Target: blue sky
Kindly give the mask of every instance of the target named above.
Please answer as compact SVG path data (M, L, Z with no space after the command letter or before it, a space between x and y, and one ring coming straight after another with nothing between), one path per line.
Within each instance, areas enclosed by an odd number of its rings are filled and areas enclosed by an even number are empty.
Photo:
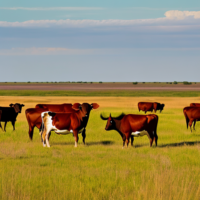
M8 1L0 2L0 68L5 71L5 76L1 77L1 81L117 81L122 81L126 82L141 81L199 81L200 29L200 1L153 1L82 1L37 1L32 2L26 1L13 1Z

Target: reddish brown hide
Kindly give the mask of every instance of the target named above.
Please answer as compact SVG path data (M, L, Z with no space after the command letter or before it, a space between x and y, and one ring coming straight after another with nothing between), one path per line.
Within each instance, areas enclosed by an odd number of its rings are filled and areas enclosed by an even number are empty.
M191 102L190 107L200 107L200 103L192 103Z
M34 107L36 108L30 108L25 111L25 113L29 126L29 137L32 141L33 136L33 132L35 127L38 127L36 128L41 129L42 121L41 117L41 113L47 111L57 112L61 112L72 113L76 111L72 108L72 104L38 104Z
M193 124L193 128L195 131L195 127L196 121L199 121L200 119L200 107L186 107L183 109L184 117L185 115L187 130L188 128L188 124L190 127L191 133L192 131L192 122Z
M65 130L72 131L75 139L75 147L77 146L78 140L78 133L82 133L83 138L83 142L85 145L85 139L86 135L85 131L88 121L91 109L96 109L100 106L96 103L88 104L89 103L85 103L81 104L77 103L73 105L72 108L77 110L76 112L72 113L62 113L48 112L48 116L52 116L52 126L56 127L56 129L60 131ZM48 130L47 131L43 131L42 136L44 142L42 143L45 143L45 140L49 140L48 139L48 135L51 130L51 126L50 128L46 126L45 122L44 124L44 130ZM50 147L49 142L50 141L47 141L47 146Z
M161 104L157 102L139 102L138 105L139 112L141 110L145 112L145 115L147 111L151 111L152 113L153 109L155 113L157 110L160 110L160 113L164 108L165 104Z
M115 130L121 135L123 142L123 148L126 140L127 146L128 146L130 138L131 138L131 145L133 145L134 136L133 133L138 133L137 137L138 136L140 136L140 133L138 132L146 131L150 141L150 145L151 147L154 139L155 141L156 147L158 138L157 133L158 116L153 114L147 115L136 115L132 114L124 115L126 114L122 114L118 117L114 117L116 118L110 116L109 118L104 118L101 114L101 118L104 120L108 119L107 120L106 130Z

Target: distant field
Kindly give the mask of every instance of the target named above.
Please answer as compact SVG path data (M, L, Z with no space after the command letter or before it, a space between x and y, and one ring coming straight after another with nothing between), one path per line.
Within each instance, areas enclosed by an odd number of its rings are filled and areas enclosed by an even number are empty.
M170 97L196 97L200 96L200 83L194 83L190 85L185 85L182 83L177 84L155 83L139 83L135 85L131 83L0 83L0 96L114 96L135 97L140 96L140 97L144 96L145 97L152 96L163 97L161 96Z
M16 131L12 132L12 127L9 121L6 134L0 130L0 199L109 199L136 199L148 200L151 199L174 199L199 200L200 194L200 125L197 121L196 130L191 133L186 127L182 109L187 106L192 102L200 102L200 97L100 97L57 97L47 96L45 97L5 96L0 97L0 106L8 106L8 104L18 102L26 104L24 110L18 117L16 124ZM74 139L72 135L60 136L53 133L50 140L51 148L44 148L40 142L39 131L35 129L33 141L30 141L28 137L28 127L24 112L26 108L34 107L38 103L65 103L85 102L97 102L100 106L98 110L92 110L87 129L86 145L82 145L82 135L80 138L78 148L74 148ZM154 101L165 103L165 107L163 113L158 113L159 118L158 129L158 147L149 148L149 139L146 136L134 139L134 148L130 146L122 150L122 139L116 131L105 131L106 121L102 121L99 116L102 112L106 117L111 113L115 116L122 112L129 113L138 113L137 104L138 101Z

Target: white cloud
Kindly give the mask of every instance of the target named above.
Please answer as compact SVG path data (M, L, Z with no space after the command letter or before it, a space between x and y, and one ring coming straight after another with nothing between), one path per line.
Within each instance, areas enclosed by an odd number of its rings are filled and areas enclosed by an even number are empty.
M0 10L21 10L36 11L66 11L64 10L70 11L74 11L89 10L100 10L104 8L98 7L0 7Z
M200 17L200 11L185 11L173 10L169 10L171 11L167 11L165 14L166 18L171 19L175 19L182 20L189 17L193 17L195 19L199 19Z
M153 19L146 19L124 20L115 20L111 19L107 20L72 20L68 19L64 20L32 20L21 22L14 22L0 21L0 27L52 27L56 26L65 27L107 27L128 26L137 26L135 25L144 26L163 26L167 25L167 26L171 25L173 26L178 25L181 23L183 25L185 21L187 25L200 25L200 11L176 11L170 10L172 11L167 11L165 14L166 17Z

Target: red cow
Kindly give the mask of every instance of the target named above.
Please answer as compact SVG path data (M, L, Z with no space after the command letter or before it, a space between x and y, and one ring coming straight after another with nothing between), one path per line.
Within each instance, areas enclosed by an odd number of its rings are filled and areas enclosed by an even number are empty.
M141 110L145 112L145 115L147 111L151 111L151 113L154 109L155 114L157 110L160 110L160 114L163 109L165 105L166 104L161 104L157 102L139 102L138 105L139 112Z
M193 128L195 131L195 127L196 121L200 121L200 107L185 107L183 110L184 115L186 120L186 125L188 129L188 123L189 125L192 133L192 129L191 127L193 122Z
M63 104L38 104L34 107L37 108L41 108L45 109L49 111L56 112L68 112L66 113L70 112L74 112L74 109L72 108L72 104L68 103L70 104L65 103Z
M85 143L85 132L83 136L83 131L84 131L87 125L91 109L96 109L100 106L96 103L89 104L87 103L83 103L82 105L78 103L76 103L71 107L77 111L73 113L60 113L50 112L48 111L41 114L43 122L43 128L41 136L42 137L43 145L44 146L50 147L49 140L49 134L52 130L56 133L65 135L66 134L73 133L75 140L75 147L77 147L78 141L78 134L82 132L83 140L84 145Z
M190 107L200 107L200 103L192 103L191 102Z
M38 104L37 103L36 108L32 108L26 109L25 113L29 126L29 137L32 141L33 135L33 131L35 126L36 127L39 129L41 129L42 120L41 117L41 113L47 111L59 112L63 112L72 113L76 111L72 108L72 104Z
M147 135L150 141L150 145L151 147L154 139L155 141L156 147L158 138L157 133L158 116L153 114L147 115L141 115L129 114L127 115L123 114L119 115L121 116L115 117L111 117L111 115L107 118L106 118L101 115L101 119L106 120L107 120L107 124L105 128L105 130L115 130L121 135L123 142L123 148L126 140L127 148L129 143L129 139L131 138L131 145L133 145L134 137L143 136L143 135Z

